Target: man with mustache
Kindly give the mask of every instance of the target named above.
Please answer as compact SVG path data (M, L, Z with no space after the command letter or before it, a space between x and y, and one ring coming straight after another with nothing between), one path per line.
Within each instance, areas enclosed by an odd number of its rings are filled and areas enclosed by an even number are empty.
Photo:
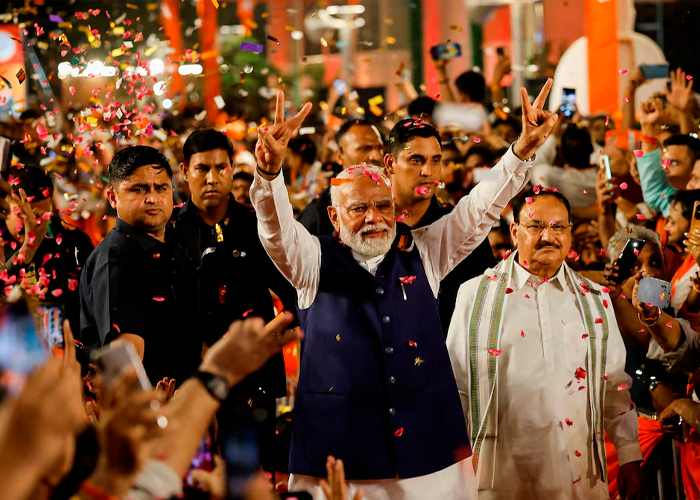
M400 237L407 235L413 230L430 225L451 212L455 207L450 204L444 204L438 199L436 192L442 169L442 148L439 131L432 125L421 120L407 119L401 121L394 126L389 136L389 150L384 159L392 185L396 211L399 216L397 231ZM459 287L468 280L483 273L488 268L497 265L488 241L484 240L440 282L438 306L443 330L446 337Z
M196 370L201 358L203 340L200 330L198 281L195 267L182 248L166 230L173 208L172 170L167 159L156 149L146 146L132 146L117 152L110 162L108 172L111 184L107 194L110 205L117 210L117 224L96 248L86 262L80 281L81 327L79 338L89 349L105 345L119 338L133 343L153 384L166 377L182 383Z
M620 465L617 481L622 499L642 499L644 489L636 412L630 398L631 379L625 372L626 352L607 289L580 276L564 262L572 244L569 200L555 190L540 188L522 195L513 203L514 220L509 229L517 250L495 268L461 286L448 334L447 343L473 448L472 464L477 476L480 500L609 499L604 433L615 445Z
M431 225L412 232L403 250L392 246L396 231L396 215L390 182L380 168L363 164L350 167L332 180L329 216L337 234L315 237L293 218L292 209L280 170L286 143L311 109L308 103L296 117L284 122L284 95L279 93L274 127L258 129L256 178L251 189L251 199L257 212L261 241L278 268L297 290L299 319L305 335L302 353L290 457L290 490L309 490L317 500L324 497L319 479L325 476L326 457L331 455L343 461L352 497L360 486L368 499L461 499L470 497L458 463L470 455L469 442L442 332L436 300L440 281L487 237L489 230L511 198L527 183L534 155L556 122L557 117L541 110L552 84L550 79L532 106L523 88L523 134L494 169L495 180L481 183L452 212Z

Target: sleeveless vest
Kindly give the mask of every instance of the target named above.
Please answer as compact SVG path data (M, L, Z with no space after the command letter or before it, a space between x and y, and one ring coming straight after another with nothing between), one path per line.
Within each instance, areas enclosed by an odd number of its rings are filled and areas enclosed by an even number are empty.
M349 248L332 236L319 237L322 252L319 289L313 304L298 314L304 336L290 456L290 472L324 478L326 458L329 454L344 461L347 480L368 480L417 477L441 470L471 455L462 408L443 335L435 298L430 287L417 249L406 252L392 248L373 276L355 261Z

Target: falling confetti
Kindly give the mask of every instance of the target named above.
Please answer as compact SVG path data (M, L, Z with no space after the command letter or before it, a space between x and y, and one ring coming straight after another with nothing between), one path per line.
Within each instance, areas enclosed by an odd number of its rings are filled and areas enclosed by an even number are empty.
M639 220L645 220L646 217L642 214L636 214L636 218Z
M576 457L580 457L582 456L581 454L577 449L576 451L575 449L574 454Z
M401 76L405 68L405 63L402 62L399 67L396 71L396 75L399 76Z
M267 35L267 39L274 42L279 46L281 45L281 42L276 38L270 35Z
M502 350L492 349L488 349L487 353L495 357L499 356L502 352Z
M424 360L419 357L416 357L414 362L414 366L418 366L420 367L423 362L424 364Z
M625 103L629 103L629 99L626 97L624 97L623 100Z
M521 337L525 338L523 337L525 337L525 334L523 330L522 329L520 333Z
M401 428L395 431L395 436L397 437L401 437L403 435L404 429L405 428Z
M634 155L638 158L642 158L644 156L644 152L641 150L634 150Z
M694 78L690 75L687 75L686 78L686 80L691 80Z
M513 293L514 290L512 288L508 287L507 289L506 287L505 294L507 294Z
M241 42L240 49L246 51L257 53L262 53L264 49L264 46L259 44L248 42Z
M399 278L400 282L404 284L411 284L416 280L416 276L404 276Z
M253 311L253 309L248 309L250 310L245 311L242 315L243 318L247 318Z
M625 69L621 70L619 70L620 75L624 75L627 74L628 71Z
M430 188L426 186L419 186L414 189L414 192L419 195L425 195L429 193L430 192Z
M565 421L566 425L568 426L572 426L573 424L573 423L570 419L566 418Z
M628 188L628 184L626 182L622 182L620 185L620 187L622 190L626 190Z
M450 30L457 31L461 32L462 31L462 27L458 25L450 25L449 28Z
M585 379L586 377L586 371L582 367L578 367L575 372L575 376L578 380Z
M596 318L594 322L596 324L602 324L604 322L603 318Z
M161 297L153 297L153 300L157 302L161 302L165 301L165 298Z
M217 0L211 0L213 5L217 9L219 8L219 4Z
M25 80L26 78L26 75L23 69L19 69L19 70L16 75L17 79L21 85Z

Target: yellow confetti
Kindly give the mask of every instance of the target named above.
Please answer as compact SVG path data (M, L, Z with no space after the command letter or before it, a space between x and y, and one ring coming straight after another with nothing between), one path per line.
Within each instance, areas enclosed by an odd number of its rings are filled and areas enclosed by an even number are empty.
M97 118L91 116L87 118L87 121L90 126L94 126L97 122L98 121Z
M217 57L219 54L219 52L215 50L211 50L213 51L208 51L201 54L200 58L203 60L208 59L212 57Z
M345 115L347 113L347 109L348 108L344 107L341 110L341 115Z
M125 51L123 47L121 47L111 51L111 56L113 57L117 57L122 55L126 52Z
M419 357L418 357L416 358L415 359L414 366L419 366L425 361Z
M356 107L356 112L363 115L365 114L365 109L362 107L358 107L357 109Z
M213 5L214 5L214 7L218 9L219 8L219 4L217 0L211 0Z
M125 31L125 30L124 26L120 26L113 28L112 33L114 35L123 35Z
M293 26L287 26L289 25L285 26L285 30L288 31L294 31L297 29Z
M72 23L68 22L63 22L58 24L58 27L63 29L64 28L72 29L73 26Z
M267 19L269 17L269 13L267 12L263 12L261 15L261 16L263 19Z
M321 37L320 40L321 45L324 47L328 47L328 41L323 37Z
M449 28L451 30L457 31L461 32L462 31L462 27L457 25L450 25Z
M130 9L134 9L134 10L138 9L138 6L133 4L127 3L126 2L126 7Z
M369 99L368 102L371 106L378 106L378 105L383 103L384 99L382 95L378 95Z
M336 341L339 342L341 341L341 338L340 334L337 334L336 337Z
M158 45L155 45L149 48L144 52L145 56L149 56L154 53L156 49L157 51Z
M396 39L395 38L390 36L391 37L387 37L386 40L387 44L388 44L392 45L396 43Z

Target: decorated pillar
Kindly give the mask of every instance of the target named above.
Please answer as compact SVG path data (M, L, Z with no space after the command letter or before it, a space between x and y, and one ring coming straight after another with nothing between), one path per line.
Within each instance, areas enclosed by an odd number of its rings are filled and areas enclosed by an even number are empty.
M585 0L584 15L585 34L587 39L588 59L589 113L596 113L600 110L616 110L620 108L619 73L619 53L620 47L618 33L618 0L610 0L603 2L599 0Z
M204 106L207 112L207 122L214 123L219 111L215 101L215 96L220 96L222 92L221 77L217 60L218 56L217 37L219 32L218 15L217 8L211 0L199 0L197 7L197 13L202 22L202 24L199 30L201 62L203 69L204 80L203 84L204 88L203 92Z

